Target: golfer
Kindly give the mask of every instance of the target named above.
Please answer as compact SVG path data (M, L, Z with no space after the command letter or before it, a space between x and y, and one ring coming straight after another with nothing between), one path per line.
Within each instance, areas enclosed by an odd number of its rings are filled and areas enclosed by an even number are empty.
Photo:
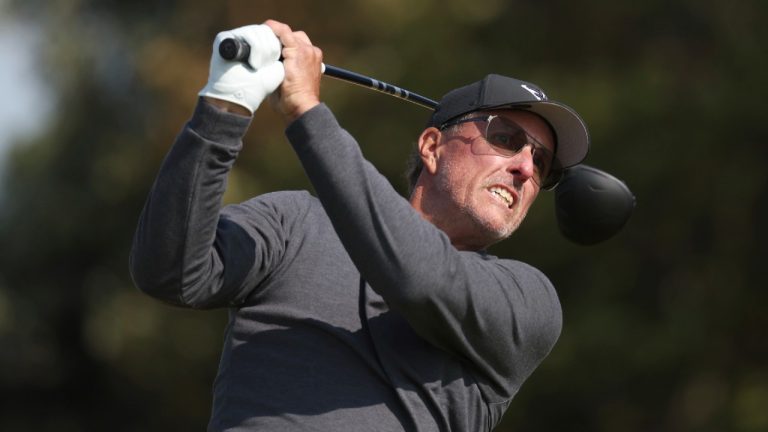
M214 389L210 431L488 431L495 427L526 379L549 353L561 332L561 309L555 289L545 275L526 263L490 256L485 248L512 235L541 190L553 186L563 168L579 163L588 151L588 136L583 122L570 108L548 99L536 85L495 74L446 94L418 137L411 195L405 200L364 157L356 141L339 124L320 96L322 53L304 33L274 21L220 33L214 43L210 77L190 120L182 129L160 169L140 217L129 264L136 285L147 294L174 305L196 309L227 308L230 314ZM315 190L316 197L305 191L277 191L221 208L228 173L237 157L252 114L270 93L272 105L286 121L286 135ZM229 36L251 44L249 64L226 62L217 55L216 44Z

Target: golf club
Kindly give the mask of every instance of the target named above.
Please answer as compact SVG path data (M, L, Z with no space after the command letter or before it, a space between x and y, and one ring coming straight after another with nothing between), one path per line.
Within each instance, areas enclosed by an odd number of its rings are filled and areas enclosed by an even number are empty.
M366 88L384 93L416 104L426 108L434 110L437 106L437 102L433 100L385 82L341 68L325 64L323 64L323 74L327 76L351 83L359 85ZM234 38L227 38L222 41L219 46L219 55L226 60L233 61L244 61L250 56L250 47L247 42Z
M572 242L582 245L593 245L604 241L612 237L621 230L628 220L636 204L636 200L633 194L623 181L605 172L590 166L580 164L566 170L561 181L555 189L555 210L558 226L562 234Z
M562 179L555 189L555 214L561 234L569 240L580 245L593 245L611 238L621 230L628 220L635 206L635 197L625 183L613 176L596 168L582 164L566 169ZM385 82L363 75L323 63L323 74L328 76L402 99L432 110L438 106L436 101ZM223 39L219 46L219 53L222 58L231 61L244 61L250 56L250 46L243 40L233 38Z

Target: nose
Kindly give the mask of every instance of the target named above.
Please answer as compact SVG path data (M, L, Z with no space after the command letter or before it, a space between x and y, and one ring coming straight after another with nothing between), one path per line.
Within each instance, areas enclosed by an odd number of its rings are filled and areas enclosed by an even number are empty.
M535 166L533 160L533 148L531 145L527 145L508 160L507 171L514 175L522 183L531 178L535 175Z

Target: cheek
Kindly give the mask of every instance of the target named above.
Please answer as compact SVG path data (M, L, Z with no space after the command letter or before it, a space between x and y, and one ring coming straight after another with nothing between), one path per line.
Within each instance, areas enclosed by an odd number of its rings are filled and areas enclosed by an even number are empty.
M474 183L479 171L479 167L473 165L466 158L462 159L458 159L454 158L441 161L438 172L443 184L456 192L469 188Z
M469 145L461 142L460 144L449 147L443 155L438 161L438 166L442 168L448 174L460 180L464 180L478 175L483 169L483 158L473 155L470 151Z
M538 187L532 184L526 184L524 187L524 195L522 203L526 212L533 203L538 195L539 191Z

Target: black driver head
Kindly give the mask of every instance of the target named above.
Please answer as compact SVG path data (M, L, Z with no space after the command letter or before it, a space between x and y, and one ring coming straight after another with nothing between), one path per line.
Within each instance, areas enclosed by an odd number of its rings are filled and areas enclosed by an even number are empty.
M562 179L555 190L555 211L559 229L564 236L575 243L583 245L593 245L609 239L621 230L628 220L635 206L635 197L624 182L609 174L593 167L582 165L577 165L566 170Z

